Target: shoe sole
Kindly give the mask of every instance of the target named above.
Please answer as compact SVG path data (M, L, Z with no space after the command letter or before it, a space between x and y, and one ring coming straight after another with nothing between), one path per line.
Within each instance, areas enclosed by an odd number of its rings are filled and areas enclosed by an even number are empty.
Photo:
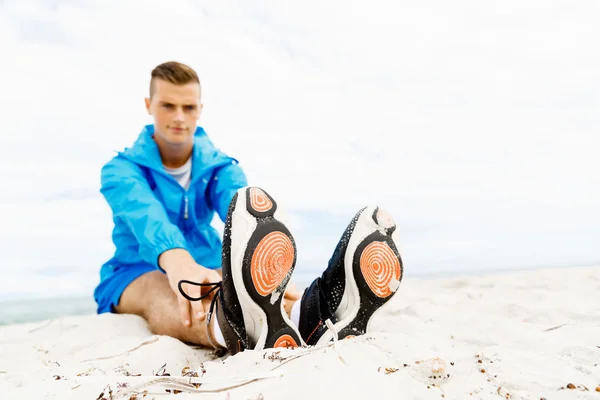
M294 327L283 307L283 296L296 264L296 248L294 239L284 223L279 220L276 203L270 195L260 188L245 188L238 191L231 216L232 220L230 231L225 234L231 234L231 273L244 319L245 328L253 349L260 350L264 348L284 347L291 348L303 345L299 332Z
M334 314L335 322L334 327L338 334L338 339L344 339L365 334L368 330L374 315L391 299L398 289L403 276L403 263L396 245L397 241L396 225L390 215L379 207L369 206L359 211L352 222L356 221L346 247L344 256L345 286L343 295L339 305ZM318 344L325 343L333 338L334 333L329 330L319 339Z

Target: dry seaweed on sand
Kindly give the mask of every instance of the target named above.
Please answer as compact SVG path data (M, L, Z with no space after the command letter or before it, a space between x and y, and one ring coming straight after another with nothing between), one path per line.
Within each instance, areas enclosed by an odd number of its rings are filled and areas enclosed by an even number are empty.
M157 376L170 376L170 372L169 374L166 370L166 365L168 364L164 363L154 375Z
M100 361L105 360L126 356L144 346L155 343L160 339L157 336L156 338L146 341L135 347L122 353L115 355L84 360L82 362Z
M169 376L163 376L153 379L141 384L119 392L111 399L122 399L132 395L138 395L142 393L141 390L155 385L163 385L164 390L170 389L172 394L175 389L181 392L194 393L218 393L244 386L261 380L273 378L280 378L282 374L271 373L267 372L259 375L251 376L229 377L208 379L198 378L189 378ZM218 384L220 383L227 383L226 385L210 389L200 389L198 385L213 384Z

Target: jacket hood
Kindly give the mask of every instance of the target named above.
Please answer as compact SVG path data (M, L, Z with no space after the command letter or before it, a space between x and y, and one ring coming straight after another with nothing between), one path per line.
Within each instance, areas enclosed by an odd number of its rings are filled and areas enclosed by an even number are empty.
M162 170L163 168L159 150L157 145L153 138L155 129L153 124L149 124L144 127L131 148L126 148L118 155L123 155L138 164L156 170ZM203 128L197 126L194 135L194 145L192 155L192 160L193 164L207 165L218 164L226 162L231 162L232 159L228 157L216 148L210 140Z

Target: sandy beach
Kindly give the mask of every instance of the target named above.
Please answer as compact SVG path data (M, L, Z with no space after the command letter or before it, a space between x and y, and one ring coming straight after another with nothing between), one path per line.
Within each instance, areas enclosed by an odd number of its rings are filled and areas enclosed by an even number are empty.
M600 267L514 272L482 277L462 277L438 279L405 279L395 297L374 321L374 333L322 347L275 351L246 351L233 357L190 346L169 337L152 335L143 320L135 316L110 315L67 317L40 322L0 327L0 399L157 399L175 395L179 398L252 399L360 398L421 399L600 399Z

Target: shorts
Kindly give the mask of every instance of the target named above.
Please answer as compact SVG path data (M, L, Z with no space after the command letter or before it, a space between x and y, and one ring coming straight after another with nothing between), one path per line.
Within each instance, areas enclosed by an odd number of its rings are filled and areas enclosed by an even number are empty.
M104 265L101 271L101 281L94 291L94 297L97 304L97 314L115 312L114 307L118 305L123 292L128 285L140 276L151 271L161 271L150 264L138 264L116 267Z

